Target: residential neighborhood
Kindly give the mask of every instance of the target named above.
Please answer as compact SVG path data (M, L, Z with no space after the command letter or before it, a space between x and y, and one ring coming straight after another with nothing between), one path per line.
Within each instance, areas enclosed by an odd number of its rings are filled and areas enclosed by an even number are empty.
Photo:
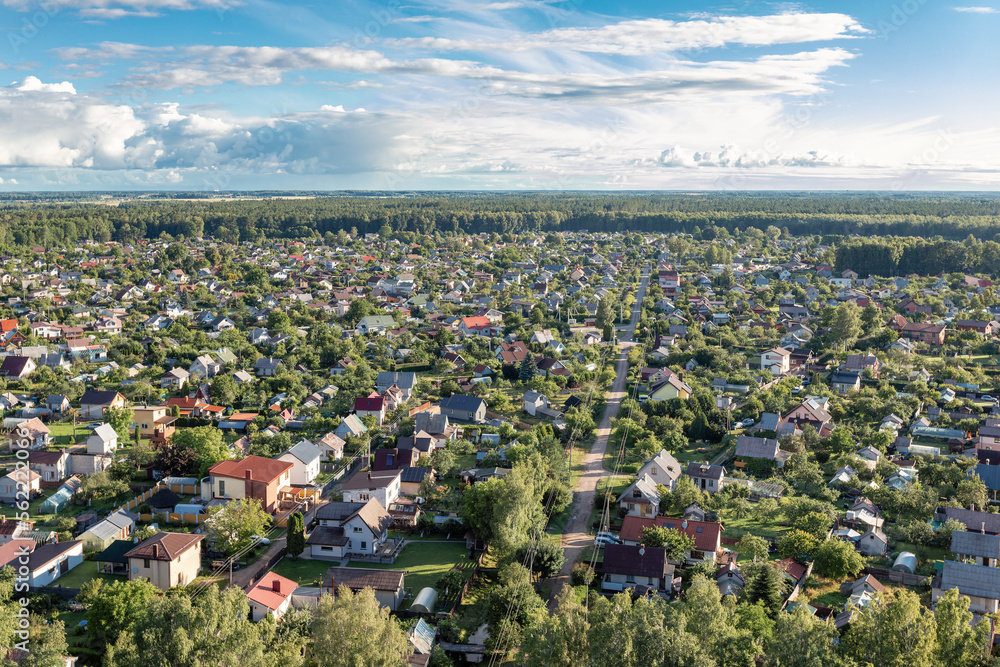
M66 664L99 665L126 630L108 628L103 597L124 593L150 600L236 595L246 621L307 629L327 605L364 600L407 630L409 665L441 665L483 661L534 665L550 630L546 620L612 608L689 615L715 608L742 652L727 665L766 662L768 638L795 625L825 638L824 651L847 651L886 608L903 609L916 624L966 604L962 635L982 661L991 655L1000 605L1000 323L989 277L965 270L882 278L856 270L850 252L817 236L793 236L776 228L707 234L580 232L457 235L441 238L385 233L228 243L203 235L128 242L105 240L9 251L4 260L0 394L4 432L0 565L25 565L31 598L48 601L39 616L64 623Z

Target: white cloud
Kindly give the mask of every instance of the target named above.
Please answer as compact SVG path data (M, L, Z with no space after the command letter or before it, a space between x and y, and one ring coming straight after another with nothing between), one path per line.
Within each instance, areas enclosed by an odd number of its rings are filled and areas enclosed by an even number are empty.
M227 10L242 4L239 0L43 0L0 0L5 7L21 11L27 11L40 7L49 14L54 14L60 11L73 11L83 17L101 19L113 19L129 17L160 17L167 11L187 11L201 9L207 9L220 11Z
M19 91L32 92L49 92L75 94L76 92L74 87L70 82L64 81L60 83L47 84L43 83L36 76L27 76L21 83L13 86Z
M1000 10L992 7L982 6L963 6L959 7L953 7L954 11L966 13L989 14L995 14L1000 13Z
M513 31L507 32L499 31L496 38L477 38L457 39L442 37L400 38L395 44L441 51L498 51L502 52L544 50L629 55L641 55L737 45L756 46L799 43L861 37L869 32L851 16L834 13L788 13L768 16L739 16L683 21L656 19L631 20L594 28L562 28L529 34Z

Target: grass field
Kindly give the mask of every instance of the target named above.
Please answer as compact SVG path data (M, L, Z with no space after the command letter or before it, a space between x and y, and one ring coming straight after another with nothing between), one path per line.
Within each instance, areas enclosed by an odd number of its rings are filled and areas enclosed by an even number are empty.
M124 581L126 578L122 576L99 574L97 561L92 560L83 562L79 565L60 577L55 583L66 588L80 588L82 584L92 579L99 578L106 582L117 581Z
M775 520L763 521L751 515L742 519L738 519L731 517L723 518L722 522L725 528L723 537L740 538L748 532L760 537L773 540L779 539L791 527L782 526Z
M273 572L290 579L302 586L321 586L327 571L334 563L327 561L300 559L295 560L285 557L273 568Z
M373 564L351 561L349 567L402 570L407 572L404 584L415 596L423 587L435 587L438 579L446 572L456 566L470 570L474 565L469 559L464 543L411 543L406 546L393 564Z

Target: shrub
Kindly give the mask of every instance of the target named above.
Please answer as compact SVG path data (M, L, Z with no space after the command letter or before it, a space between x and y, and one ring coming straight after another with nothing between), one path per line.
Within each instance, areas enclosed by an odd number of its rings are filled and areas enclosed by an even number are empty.
M571 573L571 584L575 586L581 585L586 586L590 586L595 577L595 571L587 563L577 562L573 567Z

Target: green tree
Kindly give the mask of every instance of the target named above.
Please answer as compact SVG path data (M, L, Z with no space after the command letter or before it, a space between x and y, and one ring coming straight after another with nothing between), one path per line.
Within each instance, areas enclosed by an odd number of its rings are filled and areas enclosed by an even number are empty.
M880 596L857 612L841 644L846 655L862 665L868 664L889 667L930 667L938 664L935 659L938 648L936 622L933 614L921 605L918 595L908 590L898 590L892 598L884 599Z
M565 562L565 555L561 546L557 543L545 539L525 543L515 551L514 560L518 562L530 562L525 556L531 551L531 558L532 572L543 578L551 578L557 574Z
M839 638L837 628L832 623L821 620L809 612L807 605L799 605L790 613L778 614L771 641L768 646L764 664L768 667L835 667L844 663L836 650L835 640Z
M762 537L754 535L750 533L745 533L742 537L737 547L738 552L745 555L750 556L755 563L759 560L766 560L769 552L769 542Z
M973 626L973 615L969 609L970 601L968 597L960 595L957 588L952 588L937 600L934 614L936 622L937 643L936 664L951 667L972 667L986 663L989 653L987 644L989 631L987 622L981 622Z
M745 578L745 584L741 594L742 599L748 603L762 605L772 619L776 617L781 608L784 597L784 581L782 576L772 564L767 562L760 562L744 568Z
M645 527L642 531L642 539L646 546L665 549L668 559L675 562L682 562L694 547L695 542L694 538L679 530L662 527Z
M809 533L818 539L824 539L832 523L828 516L820 512L813 511L806 514L798 518L795 522L794 527L799 530Z
M538 371L533 356L529 351L521 362L518 373L518 378L520 382L528 382L536 376Z
M221 431L217 428L209 426L204 426L179 430L174 435L171 441L172 448L190 449L196 453L198 458L199 476L204 476L209 468L216 463L229 459L231 455L228 446L224 443Z
M250 607L246 594L238 588L220 589L211 585L193 598L187 595L169 595L150 598L130 621L113 646L108 647L104 667L144 667L167 664L173 667L198 667L209 665L220 667L266 667L276 664L301 665L300 651L304 643L286 635L292 646L265 642L265 637L274 633L273 623L256 624L249 620Z
M987 507L988 499L988 492L985 484L978 474L973 473L971 476L959 483L957 488L956 497L960 505L967 508L973 505L978 509Z
M293 559L297 559L305 549L304 524L304 520L301 512L294 512L289 516L286 535L286 546L287 552Z
M91 598L90 606L86 612L87 633L96 646L115 643L119 635L159 592L149 581L141 579L126 581L112 581L103 585Z
M313 642L308 653L309 659L318 667L404 667L411 650L406 633L385 607L379 604L372 589L366 588L356 594L344 585L337 592L336 597L323 596L317 608L312 628Z
M209 396L214 404L222 406L232 406L236 399L236 386L232 376L228 373L221 373L213 378L209 386Z
M65 663L65 657L69 653L66 639L64 622L57 620L49 620L41 616L31 615L29 622L28 654L16 663L18 667L62 667Z
M550 614L545 610L538 610L526 626L521 647L525 667L574 667L587 664L589 652L588 634L590 626L586 610L578 600L571 587L564 585L557 595L557 606L554 614Z
M612 303L613 299L609 295L601 299L598 305L596 316L596 321L597 327L603 330L606 326L614 323L615 317L614 307Z
M832 339L843 346L844 350L852 347L862 332L861 319L861 310L856 303L848 301L837 306L830 327L830 334Z
M127 407L119 408L113 408L109 407L104 409L103 416L103 420L112 426L120 439L124 441L129 438L131 425L135 422L133 409Z
M816 549L814 556L815 568L818 574L834 580L843 580L848 577L855 577L864 566L865 560L852 545L838 539L832 539L824 542Z
M204 525L206 534L210 540L216 544L220 550L232 555L249 544L252 536L262 536L268 529L271 523L271 517L262 507L258 500L250 498L243 498L209 508Z
M780 540L778 544L779 555L783 558L791 557L800 560L803 558L812 556L818 546L818 541L812 534L798 529L794 529L787 532Z

